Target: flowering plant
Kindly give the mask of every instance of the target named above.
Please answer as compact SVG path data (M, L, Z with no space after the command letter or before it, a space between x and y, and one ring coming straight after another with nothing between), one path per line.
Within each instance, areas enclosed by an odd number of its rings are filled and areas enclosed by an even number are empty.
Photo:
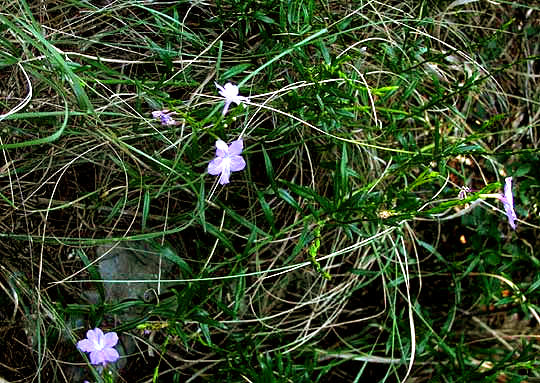
M229 108L230 104L234 102L237 106L242 103L248 101L248 97L240 96L238 86L235 85L229 82L222 86L216 83L215 84L218 89L221 96L225 98L225 103L223 111L223 115L225 115Z
M229 146L223 140L217 140L215 145L216 147L216 157L208 164L208 173L212 175L220 175L219 182L222 185L228 184L231 171L239 171L244 169L246 164L241 154L243 149L243 143L242 139L234 140Z
M118 341L118 337L115 332L111 332L104 334L102 330L96 327L95 329L87 331L87 338L79 341L77 344L78 349L89 354L91 364L98 365L100 364L104 366L106 364L115 362L119 359L119 355L115 347Z
M503 204L510 226L515 230L516 228L516 224L515 222L517 218L516 214L514 210L514 206L512 188L512 177L506 177L505 180L504 194L499 194L497 197Z
M176 112L172 112L166 109L163 110L159 111L153 111L152 114L153 118L161 120L161 124L164 125L176 125L179 123L173 119L172 116L176 114Z
M495 198L499 200L503 203L504 209L510 225L515 231L516 227L516 222L517 218L516 214L514 210L514 205L512 189L512 177L506 177L505 180L504 193L499 193L479 194L479 198ZM467 192L471 192L472 190L464 186L461 190L458 196L459 200L465 198Z

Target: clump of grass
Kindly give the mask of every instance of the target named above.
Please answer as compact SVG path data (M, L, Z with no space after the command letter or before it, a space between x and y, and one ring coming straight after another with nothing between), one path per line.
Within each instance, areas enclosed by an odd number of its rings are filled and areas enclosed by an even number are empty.
M539 182L538 164L537 7L516 2L375 2L253 1L185 2L141 1L28 3L22 0L0 12L2 85L0 146L2 153L0 200L2 204L0 282L2 350L15 350L0 364L1 378L46 381L224 381L228 382L423 381L518 381L538 377L535 340L540 320L537 245ZM175 278L165 279L158 268L156 287L140 297L111 302L103 285L145 282L122 275L107 281L100 274L101 244L109 248L141 242L142 258L163 267L165 260L174 264ZM121 360L108 368L112 375L86 363L75 345L89 328L99 327L121 334ZM243 138L246 169L232 173L227 186L206 172L218 138L228 143ZM501 192L505 176L513 176L518 229L510 230L501 203L481 199L481 194ZM225 113L215 84L237 83L244 102ZM163 124L151 112L166 109L177 123ZM474 190L464 199L457 198L464 185ZM88 289L94 289L97 301L88 300Z

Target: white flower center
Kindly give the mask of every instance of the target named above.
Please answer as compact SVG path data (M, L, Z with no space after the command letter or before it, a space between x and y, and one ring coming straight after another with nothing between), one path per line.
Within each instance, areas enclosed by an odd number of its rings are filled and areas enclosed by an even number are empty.
M227 152L223 158L222 163L222 167L223 171L228 171L229 168L230 170L231 160L231 159L228 153Z
M96 351L100 351L104 349L104 341L103 337L99 337L97 341L93 343L95 343L95 349Z
M226 85L225 83L224 89L223 96L228 99L232 99L238 96L239 91L237 86L233 85L234 84L227 83Z

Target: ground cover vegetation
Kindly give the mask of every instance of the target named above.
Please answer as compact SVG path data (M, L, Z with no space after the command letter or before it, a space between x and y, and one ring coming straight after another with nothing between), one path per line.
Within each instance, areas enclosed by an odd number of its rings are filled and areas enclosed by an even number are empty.
M531 382L539 380L540 288L539 230L540 5L537 1L469 0L459 1L162 0L3 0L0 7L0 213L0 380L46 382L486 382ZM128 253L139 257L121 270L115 260ZM140 274L143 264L155 268L150 277Z

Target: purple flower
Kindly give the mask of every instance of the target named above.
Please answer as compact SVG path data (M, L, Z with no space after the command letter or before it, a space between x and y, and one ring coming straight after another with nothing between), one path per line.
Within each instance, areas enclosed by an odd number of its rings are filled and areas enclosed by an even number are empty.
M216 157L208 164L208 173L212 175L220 175L219 183L222 185L228 184L231 171L239 171L244 169L246 164L241 155L243 148L243 142L241 138L233 142L228 146L223 140L217 140L215 145L216 147Z
M169 110L165 109L166 110L157 111L153 111L152 114L153 118L160 119L162 125L176 125L179 123L173 119L172 116L176 114L176 112L170 112Z
M80 340L77 344L77 348L82 351L89 353L90 363L96 365L102 364L103 365L110 362L112 363L118 361L119 355L114 347L118 341L118 337L115 332L111 332L104 334L101 329L96 328L93 330L87 330L87 339Z
M223 87L216 83L215 84L218 89L221 96L225 98L225 103L223 111L223 115L225 115L229 108L230 104L234 102L237 106L238 105L243 102L248 101L248 97L240 96L238 86L235 85L229 82L224 85Z
M466 193L473 191L468 187L465 186L461 188L459 193L458 195L458 199L462 200L466 198Z
M511 227L515 230L516 228L516 224L515 222L517 218L516 214L514 210L514 206L512 190L512 177L506 177L505 180L504 194L499 194L498 199L502 202Z

